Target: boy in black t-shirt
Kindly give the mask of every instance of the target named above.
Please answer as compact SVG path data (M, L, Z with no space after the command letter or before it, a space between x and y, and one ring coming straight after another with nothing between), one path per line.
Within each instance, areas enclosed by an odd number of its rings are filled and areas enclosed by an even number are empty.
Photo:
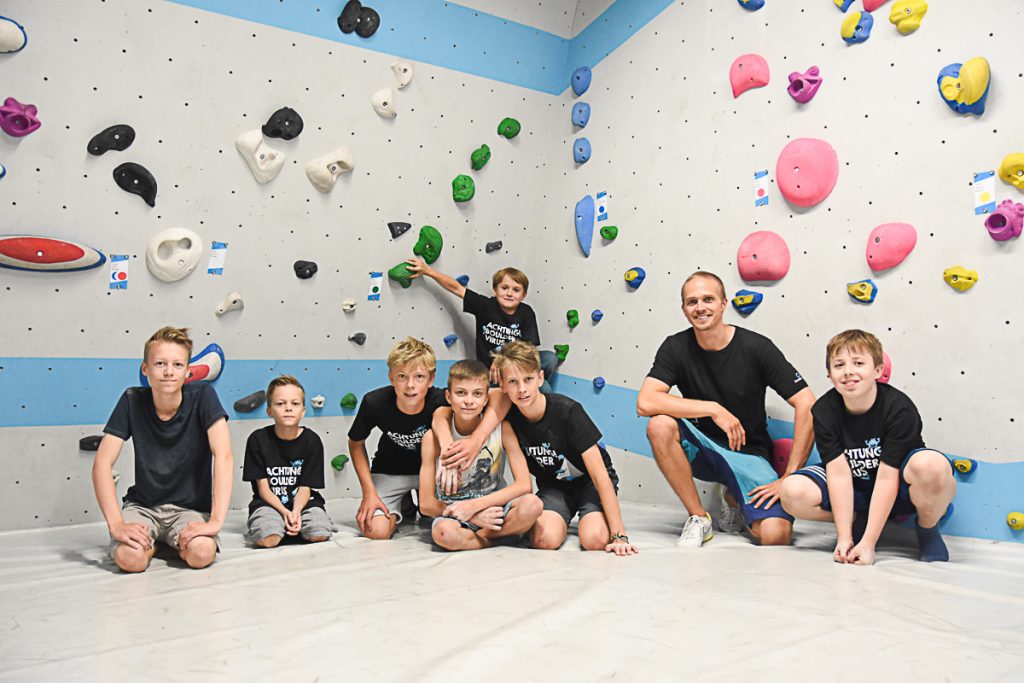
M225 412L212 385L202 381L186 384L192 345L187 330L167 326L155 332L145 344L142 371L151 386L128 388L122 395L108 421L91 470L94 489L111 537L110 556L124 572L145 572L155 552L157 541L169 545L191 568L204 568L214 561L218 548L218 535L226 517L232 485L233 459ZM112 469L127 439L134 440L136 484L129 488L119 510ZM211 483L211 454L213 462Z
M601 433L578 402L561 394L540 392L543 375L537 349L527 342L517 341L505 344L495 358L504 391L512 402L507 417L537 483L537 493L545 508L531 531L531 546L540 549L558 549L564 541L570 522L579 513L578 532L583 550L604 550L623 556L638 553L637 548L628 541L616 494L618 479L607 452L599 442Z
M305 412L305 394L301 383L293 376L283 375L270 382L266 392L267 413L275 423L254 431L247 440L242 480L251 482L253 493L247 524L248 534L257 547L266 548L276 547L285 535L295 537L299 535L309 542L321 542L330 539L334 526L326 512L324 499L316 490L324 487L324 461L322 441L316 433L300 424Z
M883 370L883 350L876 336L860 330L848 330L833 337L827 345L826 368L834 388L821 397L812 408L815 437L823 465L803 468L783 483L781 499L786 510L798 518L820 521L834 520L838 538L833 558L836 562L871 565L875 559L875 545L888 518L917 513L916 528L921 561L947 561L949 555L937 526L955 496L956 484L949 459L938 451L926 448L922 436L922 422L916 407L906 395L895 388L878 382ZM860 527L862 538L856 539L855 525Z

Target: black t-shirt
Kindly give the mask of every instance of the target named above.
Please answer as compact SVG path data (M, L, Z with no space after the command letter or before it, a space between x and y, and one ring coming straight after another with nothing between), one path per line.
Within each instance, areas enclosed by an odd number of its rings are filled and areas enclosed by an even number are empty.
M425 398L423 410L413 415L405 414L398 409L395 389L391 385L368 392L360 404L356 417L347 435L353 441L365 441L375 427L382 432L371 467L372 473L406 475L419 473L421 461L420 447L424 433L431 428L432 415L436 408L448 405L442 388L430 387Z
M767 337L734 325L735 332L732 340L725 348L717 351L706 351L699 346L693 327L666 338L660 347L648 376L671 386L676 385L684 398L718 402L739 420L746 434L745 452L772 459L773 443L768 433L765 403L766 388L770 387L786 401L808 384L773 343ZM709 416L691 420L701 432L727 448L728 437Z
M601 439L601 433L580 404L567 396L554 393L544 394L547 402L544 415L537 422L530 422L513 404L508 411L507 419L514 431L527 461L530 472L536 477L538 487L554 487L570 489L591 481L581 454ZM613 484L618 484L618 479L607 451L600 446L601 456Z
M299 487L304 486L311 488L310 498L306 506L324 508L324 499L316 490L324 487L324 449L320 437L309 428L303 427L298 437L290 441L281 439L276 435L273 424L250 433L246 446L242 480L252 482L253 498L249 506L250 514L260 507L270 507L259 495L258 479L267 479L271 491L289 511L293 509Z
M208 382L194 382L183 386L181 403L176 414L165 422L157 416L151 388L135 387L127 389L120 398L103 431L125 440L132 439L135 453L135 484L129 488L123 500L148 507L170 504L205 513L210 513L212 498L212 456L207 431L218 419L227 417L214 388Z
M495 297L486 297L466 288L463 306L464 312L474 315L476 323L476 337L475 342L477 359L490 367L493 359L491 353L499 350L507 342L518 340L528 341L537 346L541 345L535 313L529 305L521 302L514 314L508 314L503 311Z
M848 412L841 396L834 388L815 401L812 412L816 445L824 465L844 454L850 466L855 487L868 494L873 490L880 461L898 469L909 452L925 446L922 436L922 420L913 402L902 392L888 384L878 383L876 400L870 409L863 414L855 415Z

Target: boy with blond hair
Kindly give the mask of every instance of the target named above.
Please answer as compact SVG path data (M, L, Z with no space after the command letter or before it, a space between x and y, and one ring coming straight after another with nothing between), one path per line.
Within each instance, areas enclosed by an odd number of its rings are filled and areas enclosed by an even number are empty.
M823 465L803 468L783 482L781 496L783 507L795 517L819 521L834 521L838 536L833 558L838 563L869 565L875 562L875 546L887 520L896 515L917 514L916 529L921 561L947 561L949 555L937 526L955 496L956 484L949 459L941 452L926 448L922 436L922 420L912 400L893 386L878 381L883 371L883 347L874 335L854 328L832 337L826 348L826 370L834 388L817 400L812 409L814 434Z
M256 546L262 548L276 547L285 536L298 537L310 542L324 542L332 536L333 525L325 509L324 499L317 490L324 487L324 458L322 441L314 431L299 424L305 414L305 394L301 383L292 375L281 375L270 382L266 392L267 414L274 420L273 424L254 431L247 440L242 480L251 482L253 493L247 524L248 535Z
M124 572L141 572L147 569L159 542L170 546L191 568L204 568L213 562L219 547L218 536L226 517L232 485L233 459L225 412L212 385L202 381L186 384L192 345L187 328L162 327L145 342L142 371L151 386L126 388L109 418L91 470L97 500L111 535L110 556ZM128 489L119 510L112 470L126 440L133 439L135 463L135 484Z

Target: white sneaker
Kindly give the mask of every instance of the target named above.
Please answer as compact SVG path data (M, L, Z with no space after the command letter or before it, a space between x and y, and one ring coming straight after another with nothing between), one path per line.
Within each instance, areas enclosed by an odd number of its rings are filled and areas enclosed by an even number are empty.
M713 537L712 522L710 514L703 516L691 515L685 523L681 534L677 543L677 547L692 548L698 548Z
M744 525L744 519L741 510L737 507L731 507L723 497L721 501L720 516L719 514L718 525L719 530L725 533L738 533L742 532Z

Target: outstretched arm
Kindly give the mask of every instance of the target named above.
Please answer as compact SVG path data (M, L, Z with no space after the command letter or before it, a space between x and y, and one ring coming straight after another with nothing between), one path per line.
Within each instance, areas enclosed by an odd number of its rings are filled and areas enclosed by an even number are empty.
M426 276L433 279L446 290L460 298L464 298L466 289L463 285L449 275L440 272L434 269L422 259L418 258L414 258L406 261L409 270L413 279L422 276Z
M647 417L658 415L666 415L677 418L711 417L714 422L728 437L730 450L739 450L746 442L745 432L739 419L717 402L683 398L669 394L670 387L663 382L652 377L647 377L641 387L637 402L637 412L640 417Z

